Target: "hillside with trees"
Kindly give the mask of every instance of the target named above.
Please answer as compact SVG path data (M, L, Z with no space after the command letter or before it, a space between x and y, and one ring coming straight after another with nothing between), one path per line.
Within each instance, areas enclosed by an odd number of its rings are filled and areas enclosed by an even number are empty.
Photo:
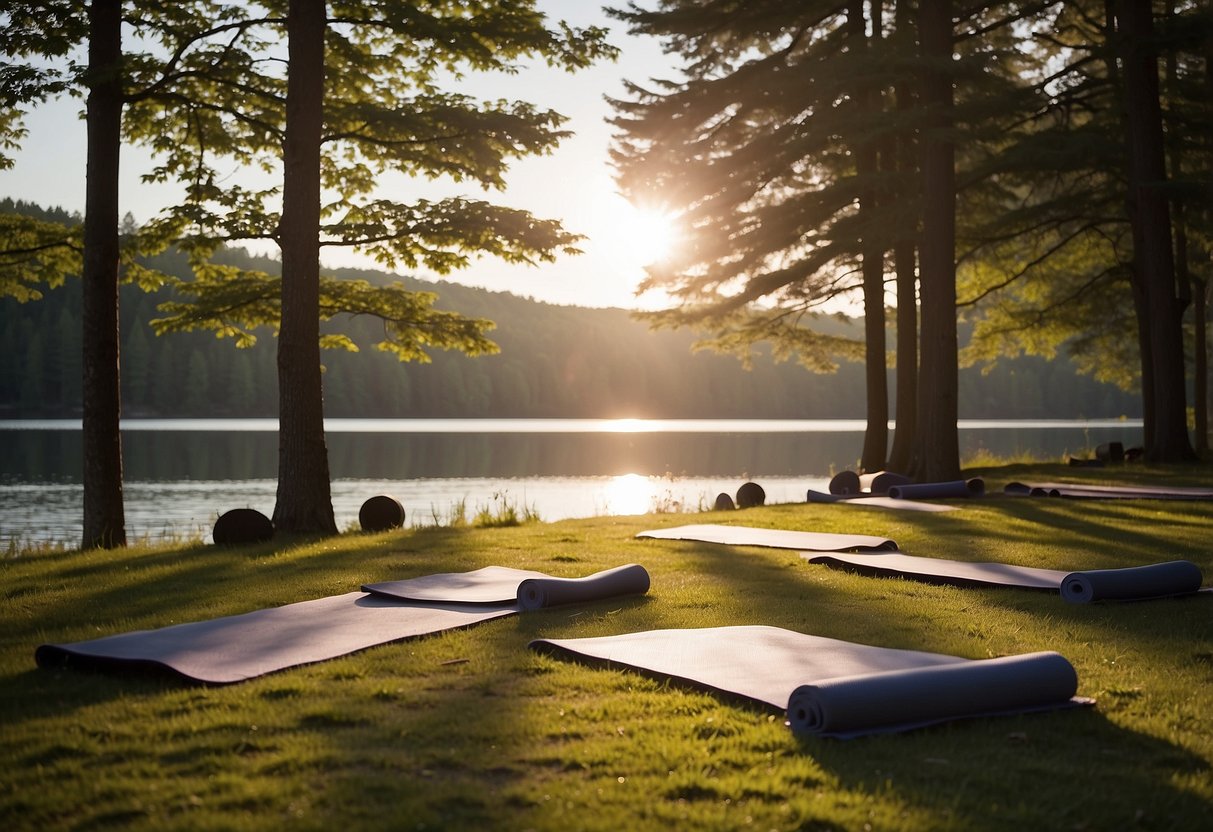
M697 337L687 330L653 330L626 310L562 306L451 283L433 284L374 270L342 269L333 276L385 284L400 280L410 289L438 293L438 306L496 322L488 336L500 346L499 354L475 357L435 350L431 363L405 363L371 345L382 339L382 321L366 319L335 320L331 329L348 333L361 350L324 352L325 415L346 418L630 417L665 418L859 418L864 414L865 382L862 364L843 361L833 373L813 373L794 363L774 361L765 345L757 345L751 370L732 356L691 349ZM151 321L161 316L156 307L173 297L168 290L148 293L131 284L121 289L122 406L126 417L271 417L277 415L276 344L271 330L259 331L257 344L244 350L207 332L154 334ZM0 415L4 418L79 417L81 405L80 281L70 280L60 287L43 289L43 299L24 303L0 297ZM1139 396L1077 373L1069 359L1006 358L988 373L972 367L961 371L961 415L965 418L1089 418L1139 416ZM277 271L277 261L236 250L225 251L216 259L243 268ZM186 279L190 273L186 256L169 252L148 263L155 269ZM862 321L826 317L818 327L840 337L860 338Z

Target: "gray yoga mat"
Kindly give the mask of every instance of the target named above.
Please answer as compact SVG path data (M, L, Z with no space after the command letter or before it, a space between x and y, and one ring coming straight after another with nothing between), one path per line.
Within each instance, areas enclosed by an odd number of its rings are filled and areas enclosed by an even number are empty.
M879 554L802 552L802 557L809 562L872 576L897 577L935 584L968 587L1007 587L1058 592L1069 603L1090 603L1096 601L1131 601L1180 596L1201 592L1213 592L1213 588L1202 591L1202 573L1196 565L1188 561L1175 561L1128 568L1071 572L988 562L967 562L890 553Z
M1194 487L1170 486L1122 486L1052 482L1012 482L1004 487L1004 492L1009 495L1038 497L1045 496L1085 499L1156 499L1179 500L1213 500L1213 489Z
M287 668L337 657L380 644L461 627L539 607L648 592L649 576L643 567L632 564L578 579L558 579L539 572L491 567L467 573L448 573L370 586L386 588L306 601L222 618L109 636L84 642L40 645L34 655L39 666L67 664L115 669L139 666L159 666L196 681L217 684L233 683Z
M1142 600L1151 598L1172 597L1198 593L1213 593L1213 588L1202 588L1203 576L1198 566L1188 561L1181 560L1136 567L1073 572L1063 579L1060 589L1063 599L1073 603L1087 603L1100 600Z
M896 551L897 543L887 538L864 535L824 533L709 524L698 524L643 531L637 534L637 538L648 538L678 540L799 550L834 551L851 551L870 550Z
M487 604L517 603L523 609L529 610L571 603L580 603L618 596L645 593L650 587L650 577L641 565L630 564L602 571L582 578L555 578L540 572L492 566L465 573L445 573L410 579L363 585L362 590L380 596L409 601L430 601Z
M312 600L227 617L120 634L77 643L40 645L35 652L36 663L44 667L61 664L119 670L141 666L159 666L194 681L216 684L234 683L283 669L346 655L375 645L466 626L517 612L517 605L475 606L406 604L357 592Z
M888 496L895 499L925 499L948 498L966 498L983 496L985 491L984 482L980 477L946 482L901 484L891 486L888 491Z
M1075 697L1078 677L1069 662L1056 653L1039 653L989 660L973 660L941 654L864 645L764 626L738 626L717 628L649 631L597 638L532 640L530 648L549 654L632 669L729 694L784 711L793 730L807 734L846 738L875 733L901 731L960 718L1061 708L1092 704L1092 700Z
M932 512L943 512L956 510L954 506L936 503L927 503L904 499L897 499L887 496L861 493L853 495L829 494L809 489L807 493L807 503L841 503L850 505Z

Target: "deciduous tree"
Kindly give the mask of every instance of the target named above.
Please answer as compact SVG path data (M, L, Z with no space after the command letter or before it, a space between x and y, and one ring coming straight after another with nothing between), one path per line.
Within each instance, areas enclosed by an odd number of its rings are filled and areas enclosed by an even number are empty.
M540 60L572 70L611 54L602 30L549 26L533 2L381 4L294 0L263 3L267 15L241 35L230 76L207 80L180 101L190 117L175 116L160 134L169 160L161 175L192 174L188 201L158 226L168 239L183 234L200 261L225 239L272 239L284 257L282 279L199 264L199 280L179 288L197 302L168 308L160 330L208 327L249 344L251 326L268 323L279 329L279 492L273 520L281 532L334 532L324 437L318 321L341 314L373 314L385 320L385 336L378 346L404 359L425 359L427 347L452 348L475 354L496 350L485 334L490 322L432 309L433 295L320 277L319 249L326 245L358 248L391 267L425 266L442 274L471 265L474 256L491 255L513 262L551 260L558 251L574 251L577 238L554 222L474 198L397 202L376 197L377 176L387 172L474 182L485 188L502 188L510 159L548 152L564 135L561 116L523 102L483 102L442 88L466 71L511 73L525 60ZM281 210L277 188L224 187L213 165L223 157L282 170ZM285 75L268 73L261 58L280 37L284 8L288 49ZM324 338L326 345L353 347L349 339L333 332ZM145 129L154 130L158 114L147 112Z

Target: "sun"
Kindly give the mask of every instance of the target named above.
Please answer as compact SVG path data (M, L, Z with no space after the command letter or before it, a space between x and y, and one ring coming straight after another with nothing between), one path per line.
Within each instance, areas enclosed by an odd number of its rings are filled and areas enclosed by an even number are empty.
M673 215L654 208L636 207L627 202L617 218L616 235L628 259L645 266L662 262L675 254L680 240L680 233L677 221Z

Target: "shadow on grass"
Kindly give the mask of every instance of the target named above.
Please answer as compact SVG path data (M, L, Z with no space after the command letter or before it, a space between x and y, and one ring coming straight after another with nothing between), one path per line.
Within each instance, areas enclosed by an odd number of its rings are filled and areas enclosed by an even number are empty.
M1197 829L1208 815L1208 801L1180 783L1181 777L1207 778L1210 766L1205 760L1176 744L1116 725L1096 710L1084 709L1043 714L964 720L904 734L874 736L847 741L798 737L798 747L847 787L873 796L892 792L911 805L948 816L958 828L1141 828ZM1075 778L1074 772L1087 772L1087 778Z
M981 805L1046 828L1112 828L1142 821L1170 828L1193 828L1208 809L1204 797L1182 786L1183 777L1207 778L1209 762L1179 744L1118 726L1097 710L962 721L902 735L881 736L846 742L807 739L799 742L800 749L838 777L845 786L878 795L891 790L912 805L951 814L962 826L990 826L989 817L960 807ZM1041 633L1066 633L1066 643L1080 650L1078 666L1096 661L1091 645L1130 646L1144 656L1203 666L1210 661L1198 645L1212 636L1206 596L1119 604L1069 605L1056 595L1005 588L969 589L944 588L937 601L949 608L947 626L935 627L913 615L908 605L930 585L894 578L861 577L803 563L796 552L681 542L688 572L698 575L715 593L702 595L731 624L761 623L848 641L956 654L956 627L970 609L978 651L985 650L981 610L1002 607L1036 620ZM1136 546L1164 546L1164 538L1143 533L1129 541ZM1126 538L1100 542L1103 556L1117 555ZM942 779L969 794L964 800L952 797ZM1086 524L1080 522L1075 539L1095 539ZM1073 782L1077 771L1091 771L1090 783ZM1030 510L1038 523L1052 512ZM927 516L923 524L944 524L946 520ZM744 703L747 710L767 711L752 703ZM735 703L735 696L715 696Z

